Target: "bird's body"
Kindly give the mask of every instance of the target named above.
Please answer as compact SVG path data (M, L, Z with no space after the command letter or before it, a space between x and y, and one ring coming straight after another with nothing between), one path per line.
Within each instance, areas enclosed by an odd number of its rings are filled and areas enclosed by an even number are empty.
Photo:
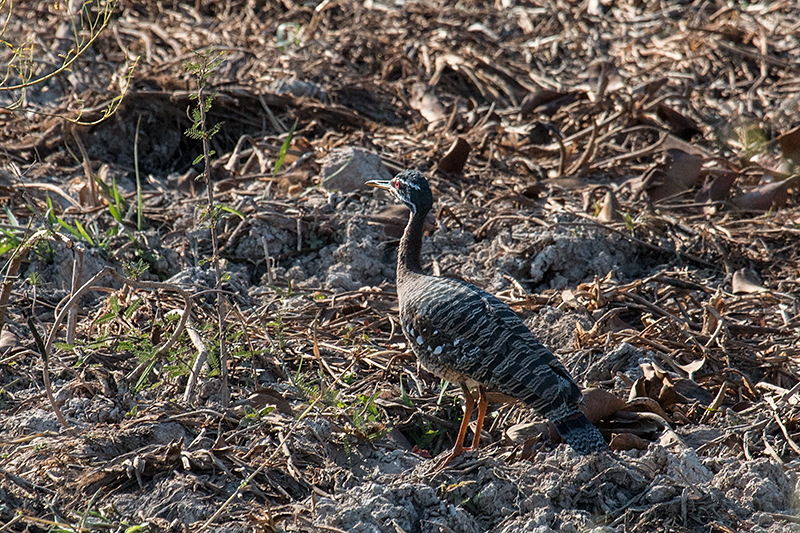
M402 329L414 353L427 370L451 382L460 384L465 396L465 415L452 457L461 453L473 402L470 387L479 386L478 424L472 448L477 448L486 407L486 387L521 400L552 421L569 445L579 453L584 454L605 449L606 444L601 434L580 411L581 391L563 366L547 348L543 346L510 308L494 296L469 283L449 278L425 275L421 268L420 255L424 219L432 205L432 196L427 181L419 172L406 170L387 182L372 181L368 184L389 190L411 210L411 216L400 243L398 254L397 285Z

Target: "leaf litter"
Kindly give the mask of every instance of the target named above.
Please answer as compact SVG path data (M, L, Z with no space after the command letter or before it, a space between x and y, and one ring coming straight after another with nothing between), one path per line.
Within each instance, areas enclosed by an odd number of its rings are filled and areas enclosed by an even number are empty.
M8 531L70 528L123 530L135 524L151 531L655 531L795 531L800 437L798 193L797 189L798 7L790 2L751 4L626 2L356 3L327 0L315 5L289 1L176 4L122 3L92 49L93 59L75 64L70 75L26 90L26 106L40 114L5 114L0 187L5 204L6 312L0 345L1 473L0 515ZM427 227L422 257L431 272L466 279L499 294L558 356L585 390L585 410L609 440L613 453L579 458L530 410L494 397L479 452L468 452L442 472L431 472L429 458L451 447L461 410L458 393L421 369L407 352L398 324L393 261L406 210L358 186L362 180L414 167L430 175L437 205ZM213 175L219 200L231 210L217 223L228 291L235 296L227 312L231 405L222 409L218 352L208 227L202 224L195 159L200 147L186 138L189 80L179 63L207 45L228 51L212 82L218 91L208 120L225 123L214 141ZM71 294L95 274L139 262L145 266L140 285L117 275L86 289L45 367L31 327L48 336ZM50 2L15 5L4 36L49 36L70 20ZM82 106L85 116L98 119L130 54L141 56L130 90L113 117L94 126L65 127L57 117ZM28 223L40 230L49 204L61 235L23 241ZM145 230L135 232L135 167L143 174ZM63 428L46 396L43 368L47 367L56 406L70 427ZM97 206L91 203L95 175L102 177Z

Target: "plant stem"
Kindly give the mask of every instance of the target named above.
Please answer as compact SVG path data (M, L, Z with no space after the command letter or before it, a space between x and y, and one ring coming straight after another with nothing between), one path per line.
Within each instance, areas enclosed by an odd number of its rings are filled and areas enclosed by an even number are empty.
M204 180L206 185L208 206L208 211L211 222L210 228L213 254L212 261L215 273L218 327L220 344L219 359L221 384L220 395L223 407L227 407L229 403L229 394L226 343L226 329L224 319L225 310L227 306L226 297L221 291L222 283L222 272L219 259L219 248L216 227L216 217L214 213L214 205L213 186L210 174L210 146L208 133L204 91L204 82L201 81L198 94L198 103L201 115L200 125L202 134L204 169Z

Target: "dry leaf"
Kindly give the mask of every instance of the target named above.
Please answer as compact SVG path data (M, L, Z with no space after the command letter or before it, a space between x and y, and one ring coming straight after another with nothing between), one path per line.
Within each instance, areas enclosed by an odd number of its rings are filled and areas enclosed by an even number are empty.
M695 203L709 203L722 201L726 199L733 184L739 176L737 172L723 172L708 180L701 190L695 195ZM713 214L716 210L716 206L708 206L703 209L709 214Z
M629 392L629 396L628 400L631 401L639 397L648 397L647 394L646 387L647 379L644 377L639 378L633 383Z
M676 401L672 403L690 403L696 401L703 405L710 405L713 400L713 396L711 393L691 379L681 378L672 384L671 389L683 399L682 401ZM661 404L665 406L670 404Z
M768 290L762 286L755 272L748 268L744 268L734 272L732 280L732 290L733 294L749 294L763 292Z
M652 95L662 87L668 83L669 78L665 77L661 77L656 79L638 86L632 90L632 94L638 97L642 97L646 98Z
M603 419L610 417L626 407L627 403L623 400L603 389L597 388L590 388L583 391L583 405L581 409L585 416L594 424Z
M640 365L642 369L644 376L634 383L629 394L629 402L639 398L649 398L657 401L660 406L664 408L677 403L685 404L695 400L705 405L709 404L713 399L709 393L692 380L679 377L674 374L670 374L653 363L645 363Z
M9 352L18 345L18 341L16 336L5 328L0 335L0 353L5 354Z
M691 362L684 365L678 364L678 367L685 371L689 375L689 379L694 380L694 374L703 367L706 361L705 357L701 358Z
M762 185L751 191L742 195L732 199L732 202L741 209L748 211L766 211L772 209L779 209L785 205L788 198L788 185L786 181L775 182Z
M694 136L702 133L697 123L691 119L663 104L659 104L657 111L657 116L668 125L674 135L684 140L688 141Z
M676 404L683 404L690 403L688 398L678 392L673 385L664 383L662 386L656 399L663 408ZM682 380L687 381L692 382L689 380Z
M504 434L504 439L510 443L522 444L527 440L533 437L542 435L555 433L555 431L551 432L547 422L539 422L537 423L527 422L515 424L508 428Z
M597 217L599 221L606 223L623 220L621 212L621 206L612 190L610 188L606 193L603 199L600 211Z
M259 388L252 393L248 398L250 405L255 409L260 409L267 405L274 405L282 414L292 415L293 413L290 405L279 392L271 388Z
M717 316L720 316L724 313L725 305L721 292L719 290L710 298L708 303L703 307L703 325L701 331L702 335L709 335L713 334L718 326Z
M610 449L616 451L621 451L634 449L645 450L649 447L649 442L631 433L623 433L619 434L615 434L612 438L609 444Z
M782 155L785 159L789 160L795 164L800 164L800 126L792 130L783 134L776 139L781 150Z
M663 164L650 171L643 180L642 189L646 191L651 201L657 202L663 199L675 196L688 190L697 185L704 158L676 149L670 149L666 151Z
M438 166L439 171L447 173L460 173L463 169L467 161L471 148L469 144L466 140L458 136L447 152L441 159Z
M546 89L540 89L536 91L528 94L524 98L521 104L521 113L523 118L526 118L533 114L538 107L548 104L570 94L568 93ZM565 99L565 104L575 100L574 99Z

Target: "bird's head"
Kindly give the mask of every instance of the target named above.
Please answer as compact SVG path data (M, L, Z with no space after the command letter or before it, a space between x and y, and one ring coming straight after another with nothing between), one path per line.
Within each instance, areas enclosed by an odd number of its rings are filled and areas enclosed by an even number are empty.
M427 180L420 171L412 170L404 170L390 180L374 180L366 182L366 185L388 190L393 194L393 196L403 203L415 214L425 215L431 209L433 202L432 193Z

